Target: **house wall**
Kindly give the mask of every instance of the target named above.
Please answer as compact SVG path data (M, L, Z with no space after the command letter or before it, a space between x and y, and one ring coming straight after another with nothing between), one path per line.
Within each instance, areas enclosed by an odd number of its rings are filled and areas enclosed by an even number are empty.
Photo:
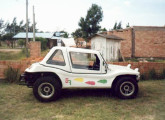
M106 42L106 61L114 61L118 60L119 56L120 42L119 40L113 40L107 39Z
M150 27L142 26L133 26L133 28L123 29L124 30L110 31L106 33L110 35L115 35L120 37L124 39L121 43L121 52L124 57L150 57L161 58L165 58L165 27L156 27L148 26Z
M91 39L91 49L102 51L100 52L102 53L105 60L108 61L113 61L118 60L119 54L120 45L120 41L118 40L113 40L104 38L104 37L97 36Z
M135 33L135 56L138 57L152 57L165 58L165 27L135 27L137 26L134 27Z
M125 29L127 30L117 31L110 31L106 33L109 35L115 35L124 39L124 40L121 41L121 54L125 57L131 57L132 53L132 29Z
M106 59L106 38L101 37L99 36L95 36L97 37L93 37L91 40L91 49L95 50L99 50L103 55L104 59Z

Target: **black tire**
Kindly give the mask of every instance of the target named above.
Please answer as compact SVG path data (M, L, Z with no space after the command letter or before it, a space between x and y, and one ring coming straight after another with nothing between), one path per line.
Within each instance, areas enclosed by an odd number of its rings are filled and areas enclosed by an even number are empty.
M122 99L132 99L136 97L138 92L138 85L135 79L131 77L123 77L119 78L119 79L114 87L114 91L116 96Z
M33 89L33 93L34 95L39 101L44 102L48 102L58 99L60 95L61 91L61 86L59 81L57 80L56 79L56 78L49 76L45 77L42 77L38 78L34 84Z

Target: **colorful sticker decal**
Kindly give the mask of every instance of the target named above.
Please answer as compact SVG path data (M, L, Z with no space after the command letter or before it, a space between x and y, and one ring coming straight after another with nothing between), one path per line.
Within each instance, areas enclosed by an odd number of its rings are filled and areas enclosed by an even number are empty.
M83 78L75 78L74 80L79 82L83 82L84 81Z
M65 83L69 83L71 86L71 79L70 81L67 77L65 80Z
M101 80L97 81L97 82L105 84L108 82L106 81L108 80L105 79Z
M91 85L95 85L95 82L93 81L88 81L84 83Z

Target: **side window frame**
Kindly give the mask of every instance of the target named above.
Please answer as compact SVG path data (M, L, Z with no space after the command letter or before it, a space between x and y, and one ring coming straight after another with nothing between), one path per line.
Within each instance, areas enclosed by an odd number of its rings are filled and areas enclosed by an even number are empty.
M47 64L60 66L66 66L66 63L64 58L63 51L60 49L56 49L50 57L46 62ZM58 51L61 51L64 62L64 65L56 64L50 63L50 59L51 61L52 59ZM56 53L56 51L57 51L57 52Z
M101 69L100 63L101 63L100 59L97 54L91 53L86 53L80 52L70 51L69 54L70 59L71 63L71 64L72 69L80 69L85 70L96 71L100 71ZM73 65L74 65L72 60L71 53L75 53L88 54L92 54L90 55L94 54L93 55L99 59L99 69L98 70L92 69L77 68L73 67ZM95 56L95 55L96 55L97 56Z

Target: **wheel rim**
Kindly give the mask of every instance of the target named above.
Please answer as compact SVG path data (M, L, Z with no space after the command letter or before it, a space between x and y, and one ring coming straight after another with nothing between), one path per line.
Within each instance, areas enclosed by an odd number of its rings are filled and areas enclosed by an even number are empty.
M52 84L45 82L47 83L43 83L39 85L38 90L39 95L43 98L47 99L53 96L53 95L55 91L54 86Z
M122 95L126 96L130 96L134 93L135 89L135 88L134 84L128 81L124 82L120 85L120 91Z

